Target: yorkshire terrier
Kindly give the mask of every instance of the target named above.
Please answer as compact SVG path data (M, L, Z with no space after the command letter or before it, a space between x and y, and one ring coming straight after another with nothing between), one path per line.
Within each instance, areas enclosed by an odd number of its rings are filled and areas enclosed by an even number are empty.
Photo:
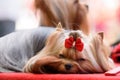
M90 33L89 32L89 29L87 17L88 10L85 4L82 4L80 0L35 0L34 5L35 9L35 13L36 13L39 18L40 16L40 25L42 26L57 27L55 26L59 23L57 22L61 22L62 25L64 29L80 30L84 31L82 32L86 34Z
M56 29L53 33L51 33L47 39L45 47L34 56L31 58L29 60L23 68L24 72L37 73L101 73L109 70L115 67L113 62L111 58L109 56L109 48L104 44L103 39L104 37L102 32L91 36L91 35L88 36L82 33L82 31L78 30L73 30L71 31L67 30L69 31L64 30L60 24L59 23Z

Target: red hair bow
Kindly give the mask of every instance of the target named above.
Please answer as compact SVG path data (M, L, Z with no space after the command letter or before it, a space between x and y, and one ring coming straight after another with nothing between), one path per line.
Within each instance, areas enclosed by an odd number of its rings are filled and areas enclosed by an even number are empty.
M80 38L78 38L77 37L76 42L73 37L72 36L66 39L65 40L65 46L66 48L70 48L75 47L76 50L81 51L83 50L84 45ZM74 42L74 40L75 41L75 45Z

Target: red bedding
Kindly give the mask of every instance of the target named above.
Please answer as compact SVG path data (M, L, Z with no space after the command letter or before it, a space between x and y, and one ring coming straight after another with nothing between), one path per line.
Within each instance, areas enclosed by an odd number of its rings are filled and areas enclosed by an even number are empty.
M119 74L116 76L106 76L103 74L32 74L28 73L30 74L26 73L0 73L0 80L120 80L120 78Z

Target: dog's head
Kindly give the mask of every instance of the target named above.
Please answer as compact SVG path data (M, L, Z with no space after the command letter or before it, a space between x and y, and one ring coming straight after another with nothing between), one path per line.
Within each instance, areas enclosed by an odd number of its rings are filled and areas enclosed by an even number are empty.
M62 29L60 24L59 24L55 32L51 34L48 38L45 46L42 51L39 52L38 55L37 55L31 59L31 61L29 61L29 65L30 63L32 64L30 70L29 68L28 72L47 73L93 73L104 72L113 68L114 66L113 62L112 61L109 57L109 52L108 48L104 45L103 38L103 33L99 33L93 36L87 36L83 34L80 30L72 31L66 31Z

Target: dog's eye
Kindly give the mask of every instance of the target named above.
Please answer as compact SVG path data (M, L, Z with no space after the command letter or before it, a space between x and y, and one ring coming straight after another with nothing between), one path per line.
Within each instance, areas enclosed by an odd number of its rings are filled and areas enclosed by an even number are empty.
M76 61L85 61L85 59L83 58L81 58Z
M59 54L59 58L64 58L66 57L62 54Z

